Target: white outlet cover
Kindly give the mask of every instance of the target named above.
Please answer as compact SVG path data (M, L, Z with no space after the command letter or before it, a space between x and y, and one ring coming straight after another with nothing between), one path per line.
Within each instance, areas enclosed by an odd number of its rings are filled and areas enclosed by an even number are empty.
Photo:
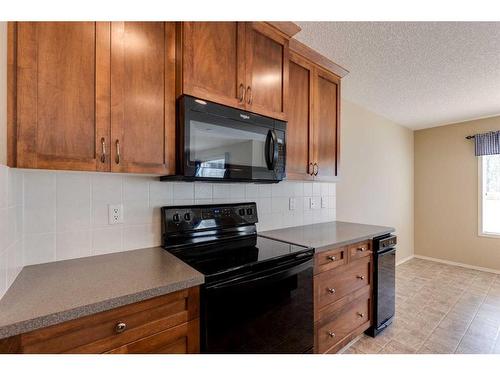
M321 196L321 208L327 208L328 206L328 201L327 197L323 196L322 198Z
M114 205L108 205L108 223L111 224L118 224L123 223L123 205L121 204L118 204Z
M316 207L316 199L315 201L314 197L310 197L309 200L310 209L315 209Z
M289 210L295 210L296 208L296 199L292 197L290 197L289 200Z

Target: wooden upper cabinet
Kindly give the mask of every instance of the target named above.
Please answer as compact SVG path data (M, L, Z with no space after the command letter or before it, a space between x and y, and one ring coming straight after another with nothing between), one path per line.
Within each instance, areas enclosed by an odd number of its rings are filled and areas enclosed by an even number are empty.
M9 74L16 77L9 77L9 145L16 149L9 152L9 165L25 168L91 170L107 170L109 160L102 158L102 150L109 149L109 137L107 131L109 124L107 101L109 94L107 83L109 76L109 23L91 22L22 22L17 24L9 23Z
M175 172L175 24L162 22L113 22L111 28L111 170L117 172L167 174Z
M288 73L288 35L278 29L289 25L272 25L261 22L183 22L178 25L180 41L178 45L178 56L182 56L178 63L179 86L178 94L185 94L279 119L286 119L286 108ZM297 32L298 29L289 30L285 28L286 32Z
M175 44L176 32L174 23L156 22L21 22L9 24L8 136L9 140L9 166L28 168L167 174L175 172Z
M287 135L286 141L287 145L286 165L287 171L287 176L290 179L305 180L313 179L312 172L313 149L312 140L312 127L313 115L312 106L313 88L314 68L309 62L297 54L290 52L289 73L289 95L288 112Z
M314 96L315 108L315 115L313 132L314 136L314 159L317 164L315 174L315 179L320 180L334 180L338 175L338 167L339 145L340 141L339 132L340 96L340 79L336 76L322 69L318 69L317 73L316 88Z
M182 93L234 107L244 106L243 98L245 87L245 64L244 57L245 29L244 24L236 22L184 22L179 25L179 34L182 38L181 52L182 60L182 77L181 81L182 87Z
M269 26L265 24L257 22L248 22L245 29L246 33L246 57L245 61L246 67L246 84L245 101L247 110L275 118L286 119L286 108L288 73L288 39L284 36L278 33Z
M334 181L338 179L339 173L340 138L340 77L348 73L347 71L296 40L290 40L290 58L288 122L287 131L287 175L289 179L310 179L326 181Z

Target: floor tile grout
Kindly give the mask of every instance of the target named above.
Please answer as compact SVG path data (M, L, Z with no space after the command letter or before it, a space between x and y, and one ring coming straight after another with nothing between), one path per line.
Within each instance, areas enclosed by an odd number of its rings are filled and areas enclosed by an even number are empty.
M488 294L491 289L491 284L486 293L478 307L475 311L474 315L466 328L464 333L460 339L460 340L454 351L455 354L460 346L460 345L464 338L477 315L486 298ZM477 275L476 278L478 277Z
M353 353L365 353L360 347L371 353L392 352L413 352L432 351L432 344L438 352L440 345L438 328L452 330L454 333L452 337L445 336L444 349L452 353L457 353L465 338L474 334L469 330L476 321L481 325L480 312L484 315L487 323L489 310L481 310L488 299L491 305L500 310L500 304L497 304L500 276L483 271L471 271L455 266L443 265L426 260L409 263L396 274L396 281L401 289L396 288L397 301L396 315L394 321L398 326L392 325L386 329L390 330L393 326L397 330L378 342L377 338L363 337L364 341L358 344L359 340L351 344ZM490 353L495 350L497 344L500 340L500 322L494 320L497 329L489 331L491 335L484 338L485 342L479 341L478 347L462 348L473 352L477 349L486 351ZM421 343L419 338L411 337L413 331L420 329L423 334ZM442 323L449 318L450 327L446 328ZM422 321L419 317L419 313L428 314ZM434 334L438 340L428 341ZM490 294L496 285L496 294ZM408 318L404 317L405 312L410 314ZM493 309L492 314L498 314ZM433 302L436 306L433 310ZM456 318L450 315L455 314ZM392 347L387 348L392 343Z

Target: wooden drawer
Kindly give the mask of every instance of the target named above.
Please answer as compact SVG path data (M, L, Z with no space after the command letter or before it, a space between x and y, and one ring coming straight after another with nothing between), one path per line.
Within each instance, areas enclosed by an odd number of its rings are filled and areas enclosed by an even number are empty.
M367 285L371 284L371 267L370 257L366 257L341 268L333 269L315 276L314 279L315 305L317 310L340 299L348 294L353 292Z
M372 253L371 242L372 241L365 241L354 244L348 246L349 257L349 261L355 260L363 257L368 256Z
M189 322L173 327L169 329L141 339L122 346L107 352L110 354L174 354L195 353L199 352L199 318Z
M340 266L347 264L347 247L338 248L322 252L315 255L315 274L321 273Z
M17 340L19 346L14 351L26 353L100 353L107 352L120 347L198 318L199 314L199 288L195 287L165 295L63 323L53 326L22 334ZM120 323L126 325L123 330L116 329Z
M336 314L332 316L332 320L325 322L321 322L317 325L316 332L316 337L315 348L317 353L324 353L330 351L335 346L339 345L357 329L370 324L370 300L369 295L366 295L346 306Z

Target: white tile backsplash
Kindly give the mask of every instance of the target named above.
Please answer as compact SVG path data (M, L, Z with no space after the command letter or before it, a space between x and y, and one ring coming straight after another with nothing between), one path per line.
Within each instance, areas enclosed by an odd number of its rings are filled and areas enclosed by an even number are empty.
M24 237L24 264L25 266L29 265L52 262L57 260L56 255L56 233L44 233L40 234L26 234Z
M22 243L23 235L23 174L20 170L11 169L0 164L0 298L1 298L20 272L24 264L23 255L23 247Z
M72 231L57 233L56 238L56 245L55 256L57 260L71 259L76 258L84 257L92 255L92 236L90 230L85 230L83 231Z
M11 169L0 165L0 297L6 291L24 265L89 256L160 245L161 241L160 216L160 207L166 205L182 205L256 201L259 218L258 231L335 220L336 214L335 183L287 181L276 184L251 184L190 182L160 182L157 177L106 173L50 171ZM108 204L123 204L124 224L112 225L108 223ZM289 209L289 197L296 199L294 211ZM309 206L309 197L317 202L314 211ZM321 196L327 201L327 207L321 208Z

